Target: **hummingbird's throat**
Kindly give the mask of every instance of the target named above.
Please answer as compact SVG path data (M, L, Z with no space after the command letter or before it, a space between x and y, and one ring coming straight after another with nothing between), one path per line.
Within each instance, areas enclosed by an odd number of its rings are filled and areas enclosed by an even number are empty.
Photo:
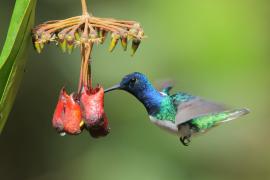
M164 98L158 91L154 90L151 91L147 90L149 91L144 91L140 93L136 94L131 93L145 106L145 107L149 115L153 115L159 112L161 108L162 104L162 102Z

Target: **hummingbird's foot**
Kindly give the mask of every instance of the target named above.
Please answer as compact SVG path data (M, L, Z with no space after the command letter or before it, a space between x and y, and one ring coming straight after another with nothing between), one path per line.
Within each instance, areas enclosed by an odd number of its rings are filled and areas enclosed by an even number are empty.
M188 146L191 141L190 142L190 137L186 136L182 137L180 137L180 139L181 143L185 146Z

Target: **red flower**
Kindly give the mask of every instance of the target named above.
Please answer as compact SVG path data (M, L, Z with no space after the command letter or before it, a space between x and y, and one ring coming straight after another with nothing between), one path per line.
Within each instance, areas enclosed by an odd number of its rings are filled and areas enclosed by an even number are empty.
M97 88L89 90L87 87L84 87L81 93L80 101L82 112L82 114L86 128L88 129L92 137L98 138L98 137L102 136L106 136L109 132L110 128L108 126L108 120L104 111L104 89L100 86L97 87Z
M75 101L75 96L74 94L68 95L65 90L66 89L62 88L56 108L53 116L52 123L53 127L60 133L64 133L73 134L73 135L78 134L81 132L81 128L83 125L82 116L80 106L76 100Z

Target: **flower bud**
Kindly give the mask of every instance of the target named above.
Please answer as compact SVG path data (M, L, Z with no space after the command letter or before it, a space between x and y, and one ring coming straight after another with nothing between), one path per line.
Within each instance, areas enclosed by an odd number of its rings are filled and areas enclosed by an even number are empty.
M106 38L108 32L105 30L101 29L98 31L98 36L101 38L101 42L99 43L103 44L105 42Z
M117 44L120 37L120 35L119 34L113 33L111 38L111 42L109 47L109 51L112 52L115 48Z
M50 41L51 39L51 34L44 32L41 34L41 41L44 43L46 43Z
M69 133L67 134L75 135L81 133L81 127L83 126L82 115L81 111L80 106L76 100L74 95L73 94L69 95L67 94L65 89L63 88L62 88L56 108L53 116L52 123L53 127L60 133Z
M59 38L58 42L63 53L64 52L65 54L67 47L67 43L65 38L65 34L64 34L60 32L58 35L58 40Z
M138 34L140 26L140 24L136 23L138 24L134 24L132 28L128 31L128 40L130 40L136 37Z
M42 49L44 46L43 44L42 47L40 43L36 41L35 43L34 41L34 47L38 54L39 52L39 55L42 51Z
M75 32L75 39L76 41L80 41L80 36L79 32Z
M74 38L75 40L74 34L69 34L71 33L67 34L65 38L67 43L67 49L69 54L71 54L73 50L74 46Z
M134 39L132 42L132 56L135 54L141 42L141 40L139 39Z
M121 43L124 50L125 52L127 49L127 42L128 44L127 36L122 36L121 39Z
M102 87L98 87L94 89L90 90L86 87L84 87L82 91L80 101L82 112L82 114L84 121L86 129L88 129L91 136L97 138L101 136L105 136L109 133L108 120L104 111L104 91Z

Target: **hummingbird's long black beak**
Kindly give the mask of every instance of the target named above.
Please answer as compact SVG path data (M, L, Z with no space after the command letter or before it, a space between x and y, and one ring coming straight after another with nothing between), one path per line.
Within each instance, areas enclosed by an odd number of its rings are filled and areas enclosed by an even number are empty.
M120 84L116 84L118 85L115 85L103 91L106 93L114 90L120 89L121 85L120 87Z

